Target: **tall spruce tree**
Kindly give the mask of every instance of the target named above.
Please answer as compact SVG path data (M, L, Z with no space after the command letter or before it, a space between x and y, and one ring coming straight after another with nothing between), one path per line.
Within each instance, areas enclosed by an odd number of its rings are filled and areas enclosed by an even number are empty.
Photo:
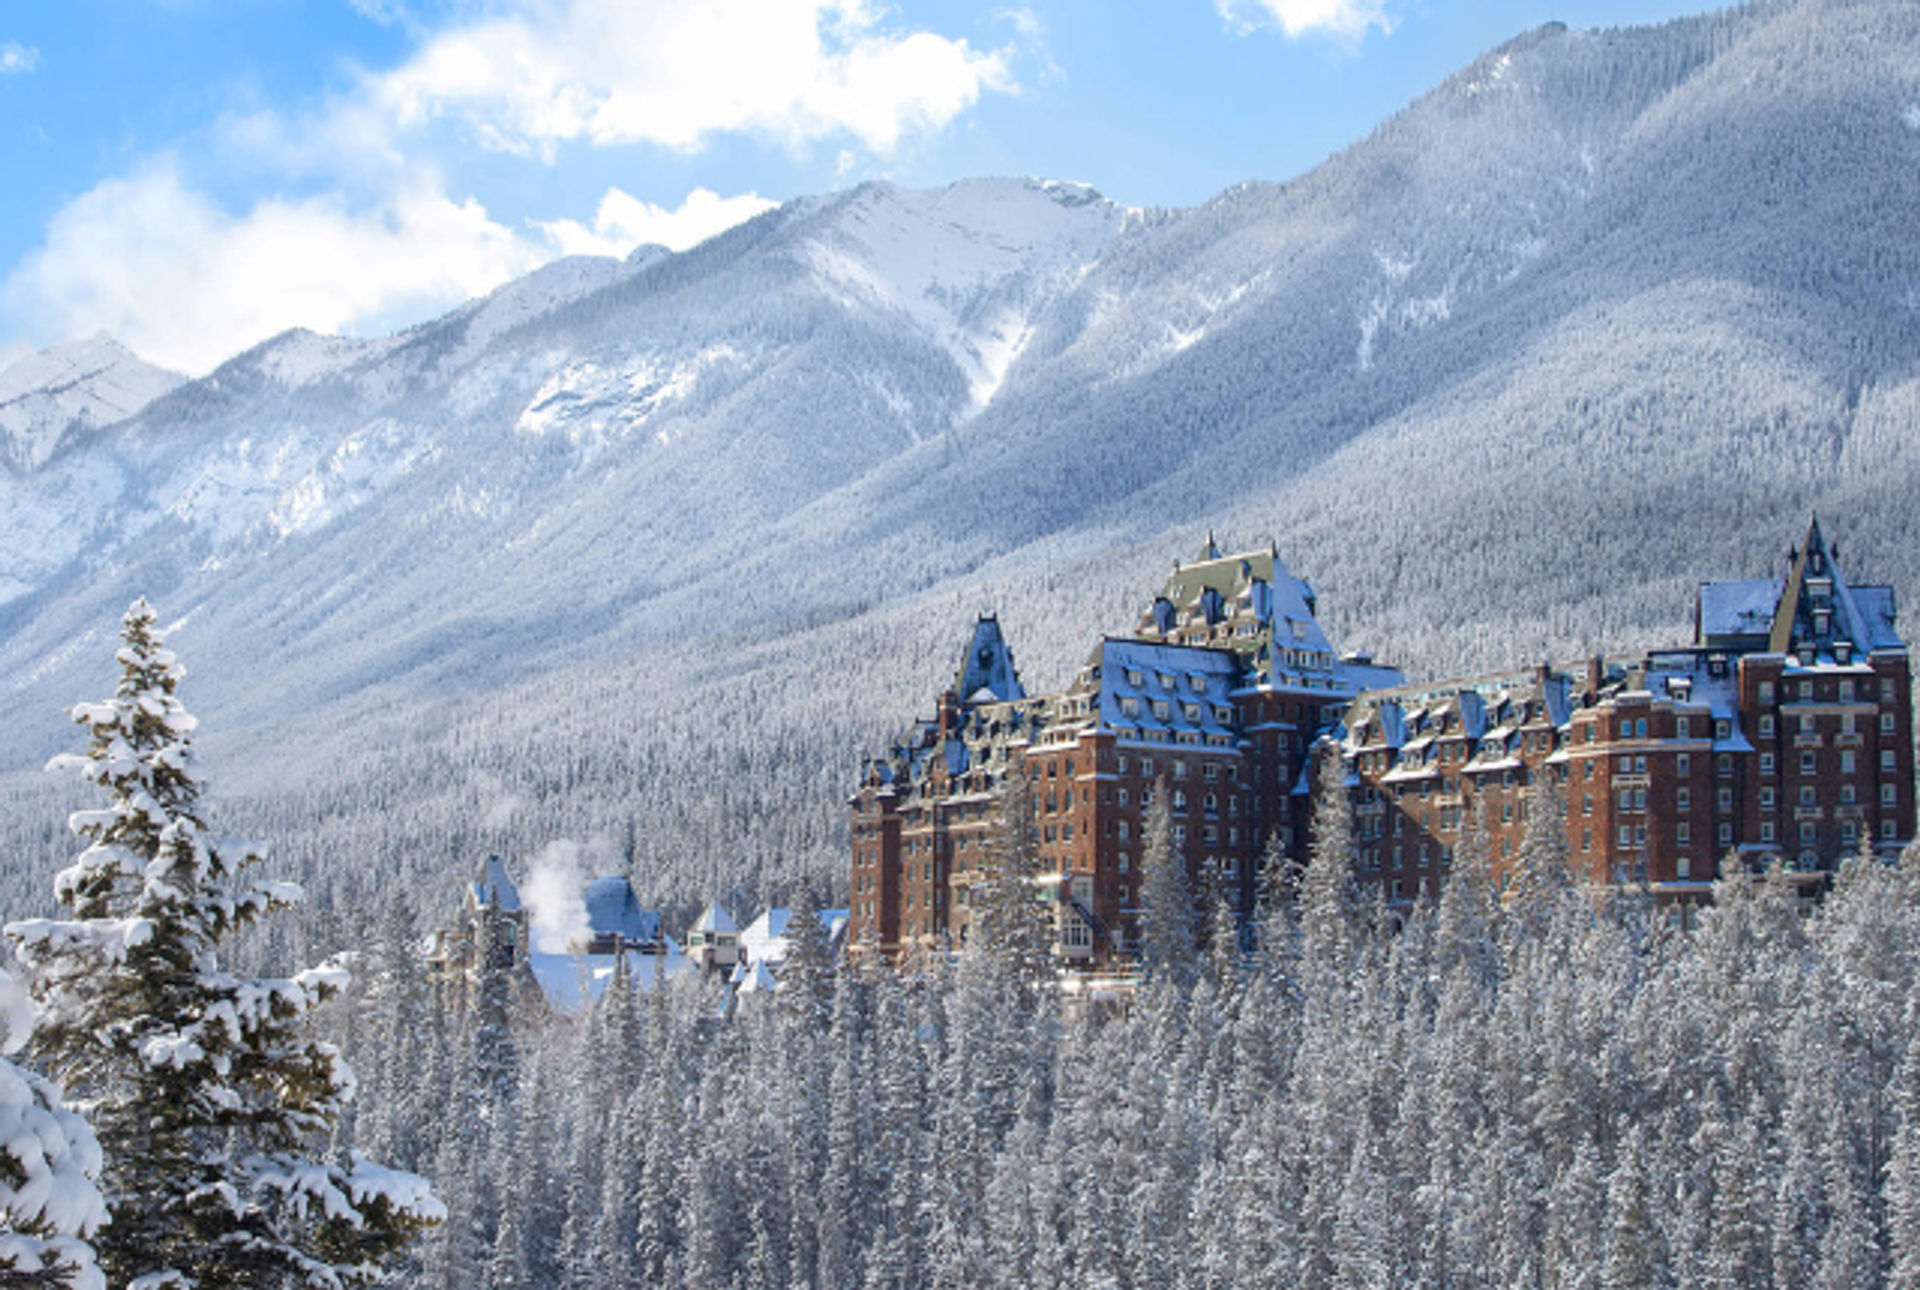
M1141 959L1149 975L1177 984L1190 984L1200 959L1195 942L1194 902L1184 852L1175 844L1168 783L1163 779L1154 789L1154 800L1144 822L1141 905Z
M1042 863L1038 845L1033 788L1026 774L1012 773L1004 779L987 841L982 880L971 893L971 918L968 948L998 959L1027 989L1036 989L1054 975L1052 950L1054 909L1041 898Z
M381 1263L442 1212L423 1179L353 1159L341 1165L316 1158L355 1085L334 1048L304 1036L302 1018L346 983L345 969L332 964L281 979L242 978L222 968L218 952L234 935L299 899L298 887L244 876L263 853L250 844L213 840L204 831L190 739L195 723L175 695L183 670L159 636L153 611L142 599L125 616L118 658L123 672L113 699L71 709L91 735L87 754L55 759L106 791L106 807L74 813L70 827L90 844L54 884L72 918L22 921L6 927L44 1013L33 1054L90 1109L104 1155L101 1182L113 1221L95 1237L101 1266L115 1284L251 1287L364 1285L379 1276Z

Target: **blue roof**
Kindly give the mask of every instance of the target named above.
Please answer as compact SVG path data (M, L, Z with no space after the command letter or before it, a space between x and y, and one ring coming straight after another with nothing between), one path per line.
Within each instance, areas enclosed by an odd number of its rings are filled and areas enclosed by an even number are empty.
M962 701L970 703L1014 700L1027 697L1016 671L1010 646L1006 642L995 617L985 614L978 620L955 683L955 692Z
M660 940L661 920L658 912L641 909L628 877L616 875L597 878L588 883L584 898L591 933L596 937L617 934L629 942L639 944Z

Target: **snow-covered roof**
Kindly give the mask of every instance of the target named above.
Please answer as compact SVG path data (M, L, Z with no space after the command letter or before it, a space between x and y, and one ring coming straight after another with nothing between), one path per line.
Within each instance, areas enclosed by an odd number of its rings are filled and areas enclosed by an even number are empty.
M528 955L528 964L548 1004L559 1011L578 1011L599 998L612 978L616 965L616 955L575 955L533 952ZM631 950L625 952L625 966L629 978L639 990L651 989L656 982L693 969L693 964L669 941L667 953L655 955Z
M1140 731L1193 731L1212 736L1233 736L1231 693L1239 676L1239 663L1231 653L1210 648L1170 645L1130 639L1106 638L1098 652L1101 680L1097 718L1099 728L1125 735Z
M777 981L765 963L755 962L749 967L743 964L734 988L737 995L771 995L777 988Z
M1703 583L1698 590L1699 637L1702 644L1729 637L1764 637L1768 634L1781 594L1782 584L1779 579L1749 579Z
M971 704L1025 698L1025 691L1018 677L1010 647L1005 640L996 618L990 614L979 617L956 679L954 692Z
M482 868L482 876L471 885L471 895L477 905L484 906L492 905L505 912L518 912L521 908L520 897L503 861L497 856L489 856Z
M630 943L641 944L656 942L661 936L661 917L659 913L642 909L628 878L622 874L595 878L586 887L584 898L590 930L595 937L618 935Z
M789 940L786 934L792 913L787 907L771 907L752 921L740 934L740 944L744 963L765 963L776 968L784 961L789 950ZM844 930L849 913L848 909L824 909L819 911L819 917L830 942L836 940Z
M731 914L716 901L708 905L692 928L692 932L709 934L724 933L735 933L739 930Z

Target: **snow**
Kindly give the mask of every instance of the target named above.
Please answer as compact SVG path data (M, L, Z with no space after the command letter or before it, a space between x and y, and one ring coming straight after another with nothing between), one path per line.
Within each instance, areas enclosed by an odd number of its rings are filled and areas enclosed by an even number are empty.
M738 928L731 914L716 901L708 905L691 930L698 933L721 934L738 932Z
M527 956L528 965L548 1004L559 1011L578 1012L602 996L618 965L615 955L547 953L536 950ZM626 973L637 989L649 990L657 983L693 970L693 963L669 940L666 953L656 955L627 950L624 955Z
M1032 337L1037 310L1083 277L1122 227L1129 213L1084 185L1032 180L973 180L934 190L911 191L884 184L865 185L828 210L831 221L812 235L807 255L816 274L851 303L898 313L954 357L968 380L972 411L990 404Z
M183 382L185 377L145 363L109 337L67 342L26 356L0 370L0 458L29 469L43 465L65 438L77 430L101 427L122 421Z

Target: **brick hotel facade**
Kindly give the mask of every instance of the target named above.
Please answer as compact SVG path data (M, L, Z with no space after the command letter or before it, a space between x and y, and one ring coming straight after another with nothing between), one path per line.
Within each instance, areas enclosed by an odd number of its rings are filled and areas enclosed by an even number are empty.
M1892 590L1847 583L1815 522L1783 578L1706 583L1698 591L1693 645L1638 657L1415 685L1363 656L1337 656L1316 620L1313 588L1289 574L1273 549L1223 557L1210 540L1195 563L1179 565L1129 636L1102 639L1066 690L1027 696L996 620L982 617L937 711L865 768L851 806L852 879L849 942L891 955L966 944L970 889L979 881L999 790L1009 774L1029 777L1060 954L1069 961L1100 963L1131 952L1144 826L1155 791L1167 791L1176 847L1192 871L1211 863L1244 911L1252 909L1260 857L1273 834L1296 860L1304 859L1307 767L1315 756L1342 756L1348 768L1361 880L1398 901L1436 893L1463 833L1476 813L1496 865L1519 849L1531 784L1546 775L1564 784L1568 854L1587 881L1644 883L1669 900L1702 895L1729 853L1817 877L1865 842L1892 852L1913 838L1914 791L1908 651L1896 632Z

